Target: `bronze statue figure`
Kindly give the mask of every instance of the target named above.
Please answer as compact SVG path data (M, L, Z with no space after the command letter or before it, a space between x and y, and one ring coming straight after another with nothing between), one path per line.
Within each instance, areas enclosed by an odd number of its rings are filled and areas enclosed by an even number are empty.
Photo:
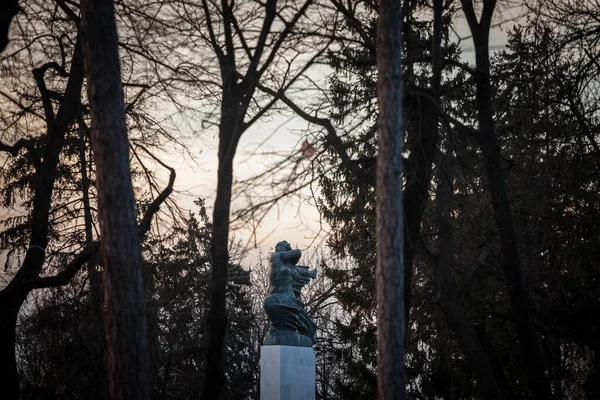
M264 345L285 345L309 347L317 343L316 336L316 325L307 314L303 304L299 297L302 287L309 283L311 279L316 278L317 269L311 270L305 266L297 265L301 256L301 250L293 250L288 242L282 241L275 246L275 252L272 256L271 262L270 285L269 295L264 302L264 308L271 323L271 328L265 339Z

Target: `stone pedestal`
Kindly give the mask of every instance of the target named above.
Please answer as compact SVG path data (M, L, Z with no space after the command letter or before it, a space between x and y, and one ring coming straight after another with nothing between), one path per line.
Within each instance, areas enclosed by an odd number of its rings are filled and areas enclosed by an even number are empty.
M309 347L286 346L280 345L271 345L267 346L261 346L261 365L260 388L260 400L315 400L316 394L315 355L313 348Z

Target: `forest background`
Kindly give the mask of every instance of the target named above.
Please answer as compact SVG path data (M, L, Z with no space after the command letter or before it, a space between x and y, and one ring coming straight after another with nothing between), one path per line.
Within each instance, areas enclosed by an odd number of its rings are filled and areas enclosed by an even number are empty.
M377 155L376 41L377 3L365 0L196 2L115 2L132 171L143 250L143 265L153 398L194 398L218 389L224 399L258 398L258 350L268 326L261 307L268 288L268 253L276 241L285 239L305 249L304 264L320 267L320 276L303 300L320 327L323 344L319 356L318 398L374 398L376 393L375 254L375 159ZM405 274L406 280L406 391L410 398L594 398L599 395L598 211L600 168L598 101L600 6L596 1L547 1L536 3L403 0ZM66 0L24 2L11 24L9 42L0 59L0 155L1 225L0 358L10 395L25 398L107 398L104 327L95 166L90 141L90 110L78 72L79 4ZM35 260L35 238L42 238L45 259Z

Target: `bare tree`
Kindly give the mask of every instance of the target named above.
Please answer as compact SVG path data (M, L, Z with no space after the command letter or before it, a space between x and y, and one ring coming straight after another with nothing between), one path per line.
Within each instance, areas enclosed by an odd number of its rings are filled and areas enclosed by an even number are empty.
M378 122L379 146L377 161L377 178L376 183L377 205L376 231L377 237L377 264L376 269L378 345L377 371L378 373L378 399L405 399L405 378L404 364L406 324L405 320L404 287L404 258L402 183L402 99L403 95L402 76L402 10L399 2L392 0L381 0L379 9L377 66L379 71L378 86L379 118Z
M23 138L11 146L0 142L0 150L16 155L21 151L27 151L35 162L35 183L33 189L33 207L31 221L30 243L24 260L16 275L0 293L0 359L4 363L3 370L7 375L5 395L9 399L19 399L19 381L15 356L15 330L19 311L29 292L34 288L52 286L38 278L44 263L50 225L50 213L52 196L56 179L60 153L64 145L65 134L74 121L79 108L83 78L83 68L80 45L76 44L66 89L60 106L55 116L44 80L44 73L52 66L52 62L34 72L43 101L47 128L47 141L41 155L31 141ZM72 266L78 268L80 260L74 260ZM87 258L91 249L83 256Z
M470 28L475 48L476 68L474 75L476 86L477 111L479 126L478 138L484 160L496 223L500 236L503 259L502 265L510 298L511 309L516 319L517 333L522 354L527 365L527 374L530 389L535 398L544 399L550 398L550 388L544 369L541 348L533 323L533 319L522 269L514 224L501 162L500 149L496 134L490 69L489 36L496 0L483 0L483 9L478 20L472 0L461 0L462 8Z
M124 102L118 51L118 41L112 0L93 1L82 0L81 5L81 23L84 59L91 119L91 139L96 165L99 217L102 238L101 245L104 268L105 307L109 396L113 399L148 399L150 395L150 377L145 299L142 278L141 249L136 219L134 191L132 186Z
M448 5L436 0L433 5L434 15L433 37L430 57L414 56L414 45L404 46L409 58L404 61L405 68L412 72L417 64L430 63L432 72L431 85L424 85L410 78L404 80L410 83L404 88L405 108L415 127L414 131L408 134L408 157L405 161L404 214L404 233L405 305L406 323L408 327L411 304L411 286L414 260L422 221L429 198L429 190L433 168L434 155L439 139L439 121L442 114L441 89L442 71L449 65L465 66L451 59L446 59L442 56L443 12ZM344 170L356 188L375 188L375 159L357 156L353 148L357 145L351 141L356 131L365 130L374 134L378 130L370 123L371 113L352 107L348 117L341 123L331 116L325 117L319 115L332 114L331 105L321 105L322 98L310 105L303 99L294 100L291 96L274 91L259 84L259 89L274 96L279 96L282 102L297 115L313 127L313 131L323 131L322 138L316 133L316 140L338 157L327 161L334 167L322 168L327 151L320 151L307 169L298 168L303 157L289 157L260 175L249 180L243 189L246 193L262 179L268 176L267 186L273 188L274 194L261 203L250 202L250 206L238 212L238 217L258 216L263 217L274 204L312 184L328 172ZM355 52L361 52L363 57L355 61L357 66L375 66L377 50L372 32L362 13L375 10L376 3L365 4L359 1L341 1L335 0L331 2L333 10L325 8L325 12L338 16L359 39L355 39L340 27L324 28L324 32L334 38L337 45L345 44ZM416 1L404 0L402 4L404 31L414 18ZM320 95L331 103L330 86ZM272 177L278 174L284 177L277 181Z
M0 364L8 377L4 395L11 400L19 397L19 379L17 366L15 329L24 300L36 289L65 286L87 263L92 296L101 301L97 262L87 262L95 259L98 252L98 234L93 225L96 210L95 181L95 165L85 159L89 149L89 129L86 124L88 105L80 103L83 74L82 56L78 39L79 16L64 1L49 2L32 0L22 4L25 11L15 19L10 54L4 54L1 60L4 72L0 92L2 102L0 140L0 157L4 161L0 177L2 181L2 206L9 209L9 217L3 218L0 233L0 247L9 257L5 266L16 269L16 274L0 292L1 344ZM172 168L167 187L161 190L154 176L144 163L150 158L165 167L147 148L156 150L157 137L169 137L164 128L139 106L152 93L143 82L151 76L131 73L124 79L129 93L127 107L134 132L134 140L131 147L139 177L148 178L148 194L143 187L139 192L142 215L138 232L143 238L151 228L152 220L173 190L175 173ZM23 245L26 249L24 261L15 262ZM180 143L174 138L159 143ZM102 388L103 375L96 380ZM100 305L97 310L98 319L102 317ZM54 292L43 290L42 295Z
M197 83L204 89L211 86L211 93L220 93L220 100L208 95L218 107L217 123L219 139L218 156L218 179L213 214L214 228L211 247L212 269L210 303L207 319L207 362L203 399L218 399L224 382L224 341L227 323L226 306L226 288L229 259L228 253L230 214L233 179L233 161L240 138L253 125L272 109L278 100L277 96L256 96L258 82L268 82L275 92L284 91L303 74L311 62L300 68L294 58L300 54L300 48L294 50L288 40L295 35L299 25L313 1L309 0L302 2L269 0L265 2L237 2L225 0L218 2L203 0L195 4L182 2L174 7L175 11L189 27L188 31L196 41L196 35L202 38L211 51L199 63L206 59L214 65L204 68L206 79L198 79ZM282 57L281 53L287 51L294 52L289 58Z

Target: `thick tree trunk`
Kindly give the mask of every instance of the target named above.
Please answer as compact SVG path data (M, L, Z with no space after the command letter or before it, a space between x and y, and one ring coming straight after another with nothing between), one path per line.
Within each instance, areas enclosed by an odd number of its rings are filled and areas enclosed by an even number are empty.
M422 220L429 197L429 191L432 175L434 156L438 141L439 118L441 114L440 95L442 64L441 48L442 34L442 22L443 7L442 0L434 0L434 14L432 52L432 80L431 91L427 93L417 93L414 97L410 92L407 97L411 102L417 105L415 112L416 116L414 125L418 127L418 136L412 143L408 160L408 167L406 173L406 187L403 194L405 228L404 246L405 290L405 321L407 332L410 320L411 300L411 288L413 272L413 264L415 252L415 244L418 239Z
M18 400L20 397L20 391L19 378L15 354L16 340L16 327L18 314L25 298L21 293L2 300L0 303L0 366L3 375L2 398L9 400Z
M207 318L207 359L203 399L219 399L225 381L224 366L224 346L227 322L226 307L226 292L229 260L228 241L230 216L230 208L233 180L233 160L240 134L240 115L245 115L245 109L241 111L238 108L239 102L224 95L222 110L223 115L220 126L219 161L217 190L213 213L213 234L211 242L212 274L211 279L210 302Z
M50 102L44 81L43 71L33 70L39 87L46 111L47 139L40 162L36 169L36 176L33 188L33 202L31 222L30 246L27 251L25 258L18 272L4 290L0 291L0 370L4 371L10 378L5 388L4 398L11 400L19 400L19 379L15 355L16 337L16 325L19 311L29 292L24 283L38 278L45 259L45 251L48 241L49 221L53 191L59 162L59 157L64 145L64 138L79 109L83 79L83 70L81 53L79 43L77 43L74 50L69 77L65 91L64 98L56 115L50 110Z
M13 19L17 14L19 10L18 0L3 0L0 4L0 54L4 51L8 43L8 33L10 25Z
M492 365L481 345L474 329L454 290L451 275L451 270L453 262L452 226L450 217L452 206L452 173L451 168L446 168L441 164L439 173L438 186L436 197L436 208L439 231L439 258L438 267L434 269L440 297L440 305L449 326L454 333L461 349L471 368L476 380L481 399L492 400L499 400L503 398L500 388L496 379Z
M440 364L439 368L441 369L441 382L443 393L443 400L456 400L455 392L454 379L452 372L452 358L448 356L449 351L445 351L448 349L440 349Z
M551 399L549 383L544 371L541 347L535 331L522 269L514 225L500 155L500 150L495 129L490 71L489 44L489 31L496 0L485 0L480 21L478 21L471 0L461 0L463 7L474 40L476 60L476 72L475 76L479 126L480 145L482 152L497 226L500 236L503 260L502 264L510 300L511 310L516 319L517 337L526 366L528 385L535 399Z
M406 174L406 187L403 194L404 214L405 225L404 230L404 236L405 298L405 310L406 324L408 329L411 305L411 288L414 257L422 220L426 206L429 201L429 189L431 181L434 155L438 140L439 103L435 103L430 96L418 96L415 123L419 126L418 136L410 146L410 152Z
M515 396L507 381L506 376L504 372L503 367L494 350L488 337L486 328L487 322L484 320L479 326L473 326L479 342L488 359L492 366L496 379L504 397L507 400L514 400Z
M81 23L85 72L87 80L91 120L91 136L96 166L99 222L102 237L101 244L104 272L106 336L109 395L111 399L150 399L150 378L145 301L142 278L141 248L135 210L135 202L129 162L129 148L125 118L125 112L118 53L118 41L112 0L82 0L81 5Z
M104 399L108 397L107 386L108 388L106 367L105 348L105 333L103 320L102 275L97 267L98 263L98 255L93 255L87 263L87 267L89 290L88 298L90 310L88 314L90 340L91 358L98 361L92 384L90 391L94 393L93 398ZM91 171L91 163L88 165L86 153L86 134L84 127L80 127L80 136L79 157L82 188L82 196L84 211L84 219L86 244L90 249L94 243L93 232L93 224L90 197L90 182L88 174L88 166Z
M500 235L503 258L502 263L511 305L511 310L516 319L518 341L525 361L528 366L526 370L528 374L529 387L535 398L544 399L550 399L549 383L544 372L543 360L540 344L535 331L527 291L525 284L511 211L500 159L498 146L494 132L493 120L481 125L482 154L484 158L497 225ZM490 100L489 105L490 116L492 112ZM482 91L490 93L489 89L482 89Z
M208 349L205 387L203 399L218 399L224 383L224 343L227 323L226 306L226 287L228 271L228 249L229 217L233 178L232 169L232 161L219 165L217 193L213 214L213 236L211 244L212 268L210 303L207 319Z
M378 398L382 400L405 399L405 380L404 365L405 343L405 326L403 241L402 162L402 70L401 65L402 43L402 20L400 2L392 0L382 0L380 4L377 63L379 72L378 87L379 119L378 123L379 143L376 186L377 202L376 232L377 236L377 263L376 270L378 345L377 365L378 379Z
M90 248L93 244L93 223L90 196L90 181L88 173L88 165L86 153L86 135L82 126L80 132L79 160L82 186L82 198L84 210L84 221L86 245ZM100 311L102 307L102 279L98 269L96 257L92 257L87 263L87 267L90 290L90 303ZM89 166L91 171L91 162Z
M235 23L233 2L221 1L220 24L218 32L214 29L213 15L206 0L202 0L202 4L209 40L218 60L221 74L223 95L222 99L219 132L219 165L217 193L213 215L213 236L211 245L212 263L212 271L210 303L207 319L207 338L208 346L205 384L203 398L207 400L218 399L224 383L224 346L227 321L225 302L228 265L228 251L229 217L233 175L233 160L240 137L249 126L267 110L271 108L274 103L269 104L258 112L249 122L244 122L248 108L260 79L274 59L286 38L294 32L294 27L312 3L312 0L306 0L291 20L287 17L283 31L278 31L273 39L269 39L271 28L278 14L277 7L277 0L269 0L262 3L264 7L264 18L254 48L249 52L250 62L243 68L245 74L241 73L236 64L237 50L235 37L238 28ZM268 52L268 56L262 57Z

